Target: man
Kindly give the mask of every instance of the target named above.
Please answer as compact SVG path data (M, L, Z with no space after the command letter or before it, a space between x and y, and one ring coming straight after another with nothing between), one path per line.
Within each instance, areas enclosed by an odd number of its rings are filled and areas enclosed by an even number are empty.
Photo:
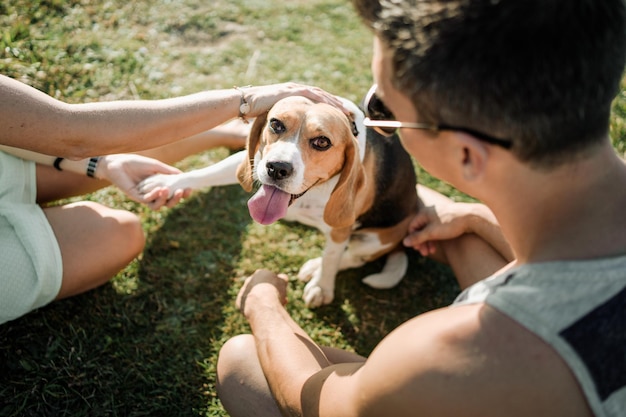
M384 338L368 358L315 345L280 305L285 299L284 277L260 270L247 280L236 302L251 325L252 335L237 336L224 345L218 361L218 394L231 416L249 415L340 416L612 416L626 416L626 167L612 147L608 135L609 111L622 76L626 49L626 6L622 0L530 0L525 2L510 0L353 0L358 11L375 33L373 70L378 96L401 124L400 133L405 148L427 171L484 202L486 206L454 204L432 192L419 190L425 207L415 218L404 244L449 262L465 290L452 306L415 317ZM372 128L390 124L373 120Z

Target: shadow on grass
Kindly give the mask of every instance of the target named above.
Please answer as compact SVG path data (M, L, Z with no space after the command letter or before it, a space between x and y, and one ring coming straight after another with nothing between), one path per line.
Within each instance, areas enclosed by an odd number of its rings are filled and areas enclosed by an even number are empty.
M403 323L422 313L450 305L460 291L453 274L448 267L422 257L417 252L409 251L409 268L406 276L395 288L384 290L373 289L362 283L361 279L382 269L385 260L380 259L360 268L341 272L337 278L334 303L314 311L318 318L339 328L344 337L358 354L368 356L377 344L389 333Z
M231 281L233 260L239 255L243 229L249 220L245 204L247 196L239 187L226 187L197 195L169 213L162 226L150 235L144 254L135 266L138 282L135 289L127 294L119 294L113 285L107 285L83 295L55 303L0 327L0 415L5 416L149 416L159 415L178 416L196 415L207 403L207 384L201 362L211 354L211 340L221 339L223 303L232 303L227 294Z

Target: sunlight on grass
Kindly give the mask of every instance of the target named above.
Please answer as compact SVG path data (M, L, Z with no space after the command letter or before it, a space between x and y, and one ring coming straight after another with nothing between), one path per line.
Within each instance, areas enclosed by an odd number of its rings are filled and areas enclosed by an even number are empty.
M123 295L131 295L138 289L139 283L138 272L140 259L137 259L124 268L124 270L120 272L112 279L111 284L116 293Z

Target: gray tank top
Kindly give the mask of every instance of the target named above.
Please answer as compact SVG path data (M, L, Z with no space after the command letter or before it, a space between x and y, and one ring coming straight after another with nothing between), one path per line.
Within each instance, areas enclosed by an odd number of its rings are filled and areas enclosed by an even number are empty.
M626 256L600 260L564 262L551 262L523 265L486 279L468 288L458 296L452 306L484 302L515 320L540 337L557 351L571 368L584 392L588 402L595 415L599 417L626 417Z

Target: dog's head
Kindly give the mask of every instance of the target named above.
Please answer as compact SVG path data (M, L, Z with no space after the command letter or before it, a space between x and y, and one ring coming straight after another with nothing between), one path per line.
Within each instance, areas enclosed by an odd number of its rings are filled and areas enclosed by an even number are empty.
M266 220L256 219L262 223L270 223L283 216L290 204L313 187L339 174L339 179L325 208L324 221L332 227L347 227L355 223L354 197L364 182L364 171L360 160L357 142L353 132L352 121L340 110L327 104L314 102L306 98L293 96L280 100L267 113L256 118L251 129L247 142L248 158L238 167L237 174L242 187L247 191L251 191L254 180L258 180L262 187L259 193L265 193L264 205L271 201L281 205L276 210L264 206L263 210L273 211Z

